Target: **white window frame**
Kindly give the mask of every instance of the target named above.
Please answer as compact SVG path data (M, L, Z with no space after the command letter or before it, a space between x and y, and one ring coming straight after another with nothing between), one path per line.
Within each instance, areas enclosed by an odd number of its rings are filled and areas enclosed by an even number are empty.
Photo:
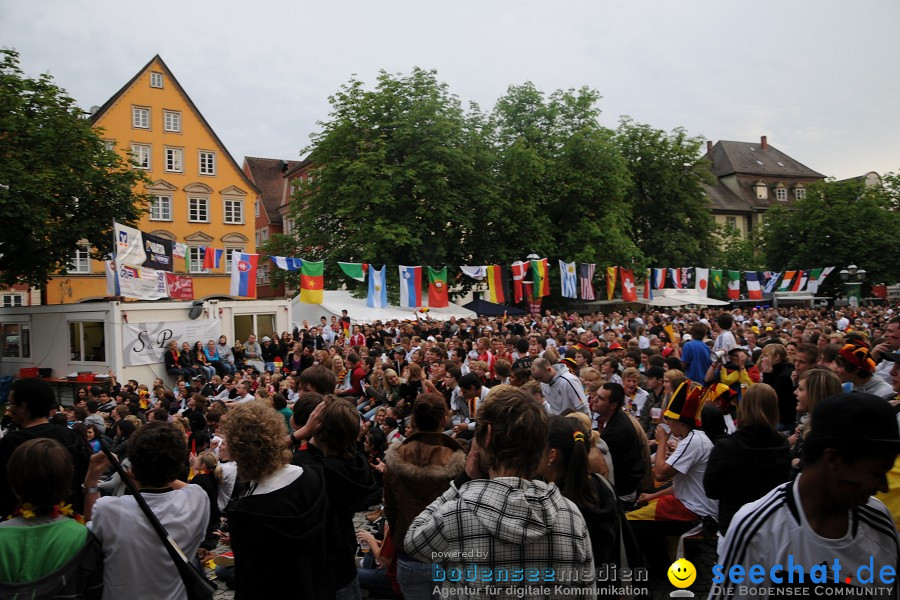
M777 201L785 202L788 198L788 192L786 188L782 187L777 187L779 188L775 188L775 197Z
M203 247L197 246L188 246L188 252L189 274L205 274L209 273L209 269L204 269L202 265L204 261L204 254L202 250ZM198 257L195 261L194 255Z
M83 363L106 364L105 347L106 336L105 323L102 321L72 320L67 322L68 348L70 352L70 363ZM103 338L104 344L104 355L102 359L98 360L86 360L85 344L84 323L98 323L102 328L104 332ZM80 338L78 341L78 358L72 358L71 352L72 348L72 341L71 337L72 331L72 325L80 325L77 328Z
M150 88L156 88L161 89L164 87L163 78L163 74L160 72L155 72L151 71L150 76Z
M210 221L210 208L209 197L203 196L190 196L188 199L188 222L209 223ZM196 203L196 210L193 209Z
M75 251L66 270L68 274L90 274L91 272L90 245L86 243L78 243Z
M140 106L132 106L132 127L136 129L142 129L151 130L151 111L150 107Z
M150 221L173 221L172 196L168 194L155 194L151 195L150 212Z
M267 263L258 266L257 271L257 285L269 285L270 281L269 268L270 265Z
M807 191L805 187L799 186L794 189L794 196L796 200L801 200L806 198L806 193Z
M258 250L261 244L261 235L260 230L256 230L255 235L255 245L257 250Z
M268 241L269 237L269 228L267 227L263 227L260 231L261 242L264 243Z
M115 151L116 149L116 140L112 139L104 139L103 142L106 149L110 151Z
M283 220L283 233L286 235L291 233L294 227L294 224L292 219L285 217Z
M736 230L738 229L737 224L737 217L735 216L726 216L725 219L726 225L731 228Z
M3 360L31 360L31 346L32 346L30 321L10 321L0 323L0 357ZM17 355L7 354L7 336L18 336ZM8 328L18 327L18 332L14 332ZM22 342L27 339L27 343ZM28 331L27 335L23 332Z
M152 170L152 147L148 144L131 143L131 152L133 160L138 164L134 167L143 170Z
M224 268L226 274L231 274L232 264L232 252L237 251L241 253L245 253L245 248L242 246L225 246L225 263Z
M184 170L184 152L183 148L166 146L164 152L165 172L182 173Z
M3 308L20 307L24 306L24 300L22 294L9 293L10 294L3 294L0 300L0 304Z
M260 203L257 199L254 203L254 210L255 216L257 219L260 215Z
M179 111L163 110L164 122L164 131L166 132L181 133L181 114Z
M198 150L198 169L199 175L212 176L216 176L216 154L214 151Z
M243 198L225 197L223 200L223 222L226 224L234 224L239 225L244 224L244 217Z

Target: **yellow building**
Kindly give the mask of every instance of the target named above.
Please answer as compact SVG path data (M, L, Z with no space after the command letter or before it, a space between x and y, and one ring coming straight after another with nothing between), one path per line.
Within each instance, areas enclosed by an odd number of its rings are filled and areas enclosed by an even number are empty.
M140 230L187 245L187 260L175 259L175 272L188 273L193 277L195 299L229 295L232 249L255 253L255 224L253 210L260 194L230 154L158 54L111 98L90 117L111 147L124 154L131 154L152 183L139 191L148 193L151 201L150 210L137 226ZM51 304L71 303L107 296L104 264L88 258L88 246L85 242L78 249L66 274L55 277L46 285L46 303ZM203 270L201 247L226 249L221 269Z

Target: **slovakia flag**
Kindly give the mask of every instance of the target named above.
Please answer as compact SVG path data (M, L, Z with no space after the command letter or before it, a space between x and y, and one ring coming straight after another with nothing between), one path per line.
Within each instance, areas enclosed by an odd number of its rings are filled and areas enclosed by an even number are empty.
M258 259L259 255L243 253L235 250L232 256L232 267L230 291L231 295L237 297L256 297L256 282Z

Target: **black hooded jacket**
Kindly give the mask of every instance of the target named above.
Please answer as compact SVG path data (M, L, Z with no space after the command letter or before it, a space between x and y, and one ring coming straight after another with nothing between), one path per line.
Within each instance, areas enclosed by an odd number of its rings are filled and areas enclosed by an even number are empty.
M312 445L308 445L306 450L301 450L294 453L293 464L305 467L314 467L322 472L328 497L325 527L327 539L327 559L335 592L351 582L357 575L356 565L354 559L357 547L353 518L355 513L368 508L364 500L374 492L376 484L367 459L358 451L352 459L326 457L319 449Z
M757 500L775 487L790 479L790 448L785 437L767 426L748 426L740 428L731 435L720 438L711 452L704 476L704 488L708 498L719 499L719 529L724 533L734 515L744 504Z

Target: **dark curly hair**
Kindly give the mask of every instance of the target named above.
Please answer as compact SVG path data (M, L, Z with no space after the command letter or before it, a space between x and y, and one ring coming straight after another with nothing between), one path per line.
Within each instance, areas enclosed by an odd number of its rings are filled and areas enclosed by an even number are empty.
M137 429L129 438L128 449L128 457L131 463L131 470L134 476L143 486L154 487L161 487L176 479L183 470L187 462L187 447L184 432L168 422L154 421Z

